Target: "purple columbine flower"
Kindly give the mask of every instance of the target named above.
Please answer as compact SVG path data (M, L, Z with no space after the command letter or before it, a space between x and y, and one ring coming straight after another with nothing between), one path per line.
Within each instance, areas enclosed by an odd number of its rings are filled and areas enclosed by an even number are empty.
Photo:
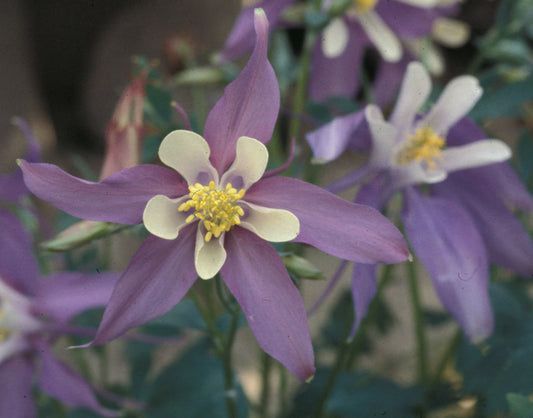
M152 233L137 251L113 292L93 344L100 344L115 338L131 328L164 314L180 301L198 277L207 279L219 273L241 306L262 349L278 360L300 379L305 380L314 375L314 358L304 305L278 254L267 241L291 241L309 244L337 257L367 263L404 261L408 255L406 244L396 227L374 209L350 203L322 189L299 180L273 176L272 172L263 173L269 156L265 146L270 140L279 110L279 86L267 57L268 23L264 11L255 11L256 44L250 60L237 79L226 87L224 94L208 115L203 137L190 131L174 131L163 140L159 152L160 159L174 170L151 165L141 165L114 174L97 184L74 178L53 165L21 163L27 185L36 195L73 215L87 219L130 224L142 223Z
M500 140L487 139L473 123L464 117L481 96L482 90L473 76L462 76L454 79L446 86L438 100L429 111L419 114L431 91L431 81L423 66L417 62L409 64L394 111L386 122L377 106L370 105L363 111L337 119L307 136L317 160L330 161L338 157L346 148L359 149L371 148L368 161L331 186L334 191L362 183L356 201L381 209L395 192L402 191L404 200L402 218L408 239L415 253L429 272L440 300L457 321L471 340L475 342L487 337L492 331L493 322L488 293L488 261L513 269L528 277L533 273L533 244L507 205L527 210L533 210L533 201L512 170L504 161L512 155L509 147ZM352 289L356 307L355 329L360 322L375 291L375 267L358 265L354 269ZM419 188L419 184L428 184L428 194Z
M376 103L384 106L393 97L401 83L401 79L408 62L423 55L429 68L437 73L442 72L443 63L437 50L427 42L422 42L422 37L432 37L447 46L454 47L461 46L469 37L469 27L463 23L447 17L454 11L457 0L353 0L353 4L343 16L333 19L324 29L319 40L315 45L313 52L309 95L313 101L324 101L333 97L351 97L355 95L360 85L359 69L362 65L363 55L366 49L373 46L377 49L381 58L373 90ZM220 62L230 61L251 50L253 46L253 29L250 18L253 12L254 5L242 9L219 57ZM282 11L296 0L263 0L254 7L263 7L273 27L282 23ZM325 0L322 5L322 10L328 10L338 2L334 0Z
M56 358L50 346L57 337L65 334L68 320L84 310L105 305L119 276L114 273L104 273L97 275L85 275L78 273L56 273L40 280L37 261L33 255L31 238L16 218L5 210L0 210L0 300L0 417L26 418L36 416L32 392L32 382L36 374L39 389L67 405L86 407L92 409L103 416L117 416L114 412L100 406L89 383Z

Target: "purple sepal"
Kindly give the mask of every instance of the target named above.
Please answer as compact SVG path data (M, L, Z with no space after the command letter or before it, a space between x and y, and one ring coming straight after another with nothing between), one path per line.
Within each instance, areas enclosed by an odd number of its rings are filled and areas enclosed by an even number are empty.
M363 54L366 46L370 45L370 41L360 26L360 25L348 19L343 19L349 32L349 38L344 51L338 57L330 58L324 56L320 39L314 46L312 57L312 65L309 86L309 96L311 100L321 102L334 97L353 97L359 88L359 69L362 62Z
M264 13L256 13L254 15L254 24L257 37L254 50L246 66L237 78L225 88L223 96L219 99L208 115L204 131L204 137L210 145L211 153L211 162L220 174L232 163L235 158L236 143L239 137L246 136L256 139L265 144L270 141L279 110L280 100L279 86L273 69L267 58L269 24Z
M36 291L37 279L39 276L39 267L36 259L32 251L32 239L30 235L24 228L17 218L5 211L0 209L0 274L1 280L3 280L19 292L28 295L34 295Z
M178 173L172 170L154 165L141 165L123 170L112 175L98 183L91 182L71 176L55 165L41 163L37 164L27 163L21 159L20 166L23 172L25 183L32 193L62 210L78 218L96 221L113 222L124 224L138 224L142 222L142 215L148 201L158 193L173 198L189 193L186 183Z
M406 189L404 194L406 202L402 215L407 237L415 253L431 276L435 290L441 302L455 319L471 341L476 343L489 336L493 329L493 315L488 292L488 259L483 241L469 214L461 207L453 202L439 197L425 197L411 187Z
M314 357L304 304L298 291L292 282L279 256L270 244L259 238L254 234L242 228L235 228L226 238L225 246L228 254L228 258L221 271L222 278L243 309L250 327L262 349L280 362L300 380L305 381L314 375Z
M423 8L405 4L399 1L379 1L376 6L375 10L381 17L390 29L402 38L417 38L431 34L434 20L439 16L438 9Z
M371 145L371 140L367 122L364 114L364 110L351 114L336 118L318 129L307 134L306 139L310 146L313 152L313 158L321 162L328 162L336 159L348 148L364 152L369 150Z
M451 174L446 181L433 186L436 195L445 197L454 201L468 210L484 241L487 249L490 261L495 264L514 270L527 278L533 277L533 244L528 233L509 208L494 195L492 188L487 185L483 187L476 178L470 176L465 171Z
M337 257L363 263L394 263L406 260L408 256L408 248L399 230L386 218L376 210L367 206L351 203L321 188L293 178L279 177L264 179L251 187L246 194L247 201L266 207L285 209L291 212L300 220L300 233L294 241L308 244Z
M102 306L105 306L108 302L114 287L121 274L119 273L106 272L98 274L85 274L79 273L61 272L52 275L39 281L39 290L32 306L32 310L35 315L47 315L62 323L69 321L72 317L85 310Z
M30 359L22 353L6 360L0 364L0 416L14 418L31 418L36 417L36 410L33 398L32 387L33 369L33 365Z
M90 345L100 345L118 337L127 331L162 315L166 313L176 305L184 296L197 278L197 274L194 264L194 248L197 225L190 225L180 231L180 236L175 240L166 240L150 235L144 242L132 258L126 270L115 286L94 340Z
M370 304L377 291L376 276L376 272L377 266L374 264L364 264L356 263L354 265L351 286L351 290L354 306L354 322L349 337L353 338L357 331L361 322L366 315Z
M37 352L41 360L41 366L39 378L39 385L42 391L59 400L66 405L84 407L90 408L99 414L104 417L114 417L119 415L117 413L102 407L98 402L94 395L91 387L87 382L65 365L58 361L50 351L49 347L44 343L39 348Z

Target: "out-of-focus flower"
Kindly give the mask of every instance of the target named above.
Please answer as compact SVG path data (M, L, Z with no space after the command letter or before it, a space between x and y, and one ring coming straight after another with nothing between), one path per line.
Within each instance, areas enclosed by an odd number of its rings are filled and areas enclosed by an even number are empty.
M317 161L330 161L338 157L346 148L366 149L370 138L371 148L369 160L330 187L336 191L355 184L362 184L356 201L382 209L395 191L402 191L404 199L403 221L410 244L430 274L441 302L455 318L472 341L480 341L492 332L492 313L488 297L488 261L510 268L528 277L533 273L533 244L507 205L526 210L533 210L533 201L512 170L504 161L512 155L509 147L499 140L487 140L476 125L464 118L483 93L475 78L468 76L457 77L448 84L433 107L422 115L418 112L429 96L431 85L429 77L421 64L413 63L408 66L397 103L387 122L377 107L369 106L363 111L337 119L307 136ZM375 291L375 267L355 266L352 288L357 307L355 328L359 324ZM424 194L418 184L425 184L429 194Z
M0 298L0 417L26 418L36 416L32 392L32 382L35 374L39 386L42 391L68 405L91 408L103 416L115 416L115 413L100 406L93 393L90 385L55 357L51 349L52 342L59 336L65 334L64 327L69 319L87 309L104 305L108 301L119 274L111 273L104 273L97 275L85 275L78 273L59 273L40 280L37 262L31 251L32 245L30 236L22 227L16 218L7 212L0 210Z
M262 9L255 12L256 46L248 63L237 79L226 87L224 94L208 115L203 137L189 131L174 131L163 140L159 152L161 160L176 171L157 166L143 165L121 171L96 184L77 179L50 165L21 163L28 187L37 195L73 215L92 220L136 224L142 222L152 234L140 247L114 290L93 344L100 344L115 338L129 329L165 313L181 300L198 276L207 279L218 273L242 307L252 331L263 349L283 364L300 379L306 380L314 374L313 353L304 305L278 254L267 241L294 241L312 245L335 256L364 263L397 262L407 259L407 247L399 231L375 209L347 202L324 190L296 179L277 177L265 172L268 156L265 144L270 141L279 110L279 86L267 57L268 22Z
M469 29L467 25L448 17L454 10L459 0L353 0L353 5L349 7L344 15L334 18L324 29L314 48L309 89L310 98L315 101L323 101L333 97L351 97L359 90L363 55L366 49L373 46L378 50L381 58L377 66L378 70L373 91L376 104L385 105L394 97L401 83L402 76L409 61L422 58L430 70L438 75L442 71L443 63L438 51L426 38L431 37L440 43L450 47L460 46L468 39ZM249 17L253 12L253 5L242 9L218 59L222 62L231 60L252 49L252 28ZM282 13L295 0L263 0L255 6L264 8L273 27L281 23ZM323 10L327 11L337 6L339 1L327 0L322 3Z
M107 125L105 138L106 140L106 151L103 166L100 175L100 179L104 179L115 172L138 165L141 159L142 141L144 133L143 116L143 105L145 94L146 75L143 74L129 84L120 97L111 120Z

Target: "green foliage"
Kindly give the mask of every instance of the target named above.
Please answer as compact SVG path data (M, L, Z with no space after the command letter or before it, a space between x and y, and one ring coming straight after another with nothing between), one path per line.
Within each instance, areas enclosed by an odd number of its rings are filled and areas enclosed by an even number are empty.
M146 414L147 418L162 418L178 416L182 418L202 417L219 418L227 417L225 397L224 380L222 364L210 349L210 345L207 340L203 340L188 349L180 358L167 367L154 381L149 390ZM248 406L240 385L235 381L235 393L227 394L235 397L239 417L246 417Z
M529 418L533 417L533 402L528 397L513 393L509 393L506 397L509 405L509 407L515 418Z
M499 412L507 413L509 407L506 397L510 392L527 396L533 388L533 331L533 315L531 303L524 303L523 295L524 287L508 286L500 284L494 284L491 288L491 297L495 313L495 328L493 336L478 346L474 346L463 340L459 348L456 363L457 368L464 378L464 390L466 394L474 395L479 398L478 406L479 412L488 416Z

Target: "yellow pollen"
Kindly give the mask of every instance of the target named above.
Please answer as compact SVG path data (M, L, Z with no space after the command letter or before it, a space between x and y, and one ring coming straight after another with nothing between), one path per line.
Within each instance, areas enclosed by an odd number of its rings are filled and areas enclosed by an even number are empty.
M358 12L367 12L373 9L378 0L353 0L354 2L355 7Z
M400 164L409 164L412 160L420 163L425 162L429 169L434 169L436 166L435 160L441 157L442 148L445 146L445 139L440 136L431 128L426 126L427 127L418 128L413 136L409 137L409 142L400 150L397 157Z
M224 189L220 190L216 189L215 184L212 180L207 186L197 183L193 185L189 186L189 192L190 200L183 203L178 207L178 211L185 212L194 208L194 213L190 214L186 219L187 224L197 220L202 222L207 232L205 235L205 241L209 242L213 237L218 238L224 232L230 230L232 226L240 224L240 217L244 215L244 211L236 202L243 197L245 193L244 189L237 191L229 182Z

